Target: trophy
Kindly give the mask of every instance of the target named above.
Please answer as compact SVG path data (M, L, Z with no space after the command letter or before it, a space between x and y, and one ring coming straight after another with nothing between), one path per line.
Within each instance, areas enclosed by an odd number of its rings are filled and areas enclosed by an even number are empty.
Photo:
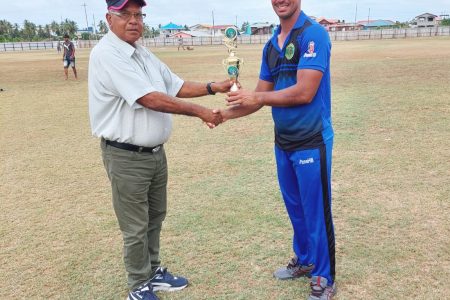
M238 87L236 83L238 78L240 69L243 63L243 59L236 56L237 43L237 39L238 31L233 27L228 27L225 31L225 36L223 40L224 44L228 49L229 57L223 60L223 65L230 79L234 81L234 83L229 91L235 92L233 91L238 91Z

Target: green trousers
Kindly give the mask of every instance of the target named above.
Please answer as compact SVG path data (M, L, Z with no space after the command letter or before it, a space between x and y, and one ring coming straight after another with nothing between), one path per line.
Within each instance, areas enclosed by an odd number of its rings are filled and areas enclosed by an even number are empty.
M111 184L113 206L123 238L123 251L125 267L128 274L128 285L131 290L148 280L156 268L160 266L159 250L160 246L160 234L163 220L165 219L167 207L167 161L163 146L157 153L141 153L120 149L107 145L102 138L101 145L103 162Z

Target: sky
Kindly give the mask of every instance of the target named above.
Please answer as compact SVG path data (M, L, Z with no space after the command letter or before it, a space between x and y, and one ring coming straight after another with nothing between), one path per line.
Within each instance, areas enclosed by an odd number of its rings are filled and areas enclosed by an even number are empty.
M152 28L172 22L179 25L212 24L212 16L214 15L215 25L225 25L236 24L240 25L245 21L252 22L263 22L278 23L278 20L272 9L270 0L147 0L147 6L143 9L147 16L144 22ZM367 20L370 12L370 19L386 19L394 21L410 21L416 16L426 12L438 15L445 14L450 14L450 0L380 0L376 1L366 0L302 0L302 9L306 14L318 17L323 16L327 18L343 20L354 23L355 15L357 20ZM0 0L0 20L6 20L12 23L17 23L22 26L25 19L39 25L44 25L55 21L60 22L66 18L77 22L79 29L84 28L105 19L106 5L104 0Z

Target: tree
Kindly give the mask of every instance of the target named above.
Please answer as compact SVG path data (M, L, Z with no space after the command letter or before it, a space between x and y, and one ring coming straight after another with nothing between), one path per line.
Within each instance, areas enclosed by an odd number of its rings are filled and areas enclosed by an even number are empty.
M81 40L89 40L90 38L90 33L86 32L82 32L84 33L81 33Z
M78 31L78 27L75 21L70 20L66 18L62 24L61 23L63 32L69 34L70 36L74 36L77 31Z
M246 32L248 27L249 26L250 26L249 22L247 21L243 23L241 27L241 31L244 32Z
M154 38L158 36L159 36L159 32L160 32L159 30L154 28L153 26L151 29L150 38Z
M49 37L47 36L43 26L42 25L38 25L40 26L37 26L37 35L39 39L44 39Z
M60 24L59 25L56 21L52 21L50 25L50 28L53 34L53 35L60 36L62 35L62 32Z
M25 20L24 23L24 27L22 31L22 38L26 39L28 41L32 41L36 34L36 25L33 23L27 20Z
M44 29L45 31L45 33L47 37L48 38L52 37L52 31L50 25L51 24L47 24Z
M146 24L144 22L144 26L143 37L146 38L150 38L151 36L151 32L150 27Z
M13 31L13 27L12 24L5 20L0 20L0 41L8 41Z
M101 19L98 25L98 29L100 34L106 34L109 30L109 28L107 24L102 20Z
M12 24L5 20L0 20L0 35L5 36L12 34L13 28Z
M14 41L14 39L19 39L20 35L20 28L18 24L16 22L13 26L13 30L11 36L11 37Z
M450 19L444 19L443 21L442 19L441 25L444 26L450 26Z

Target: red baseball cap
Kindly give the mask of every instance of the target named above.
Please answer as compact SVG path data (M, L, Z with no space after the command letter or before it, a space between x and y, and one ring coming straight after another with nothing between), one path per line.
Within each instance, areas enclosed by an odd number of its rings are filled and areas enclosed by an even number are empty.
M107 8L110 9L116 10L120 10L130 1L128 0L106 0L107 4ZM140 2L141 7L146 6L146 2L143 0L137 0L135 1Z

